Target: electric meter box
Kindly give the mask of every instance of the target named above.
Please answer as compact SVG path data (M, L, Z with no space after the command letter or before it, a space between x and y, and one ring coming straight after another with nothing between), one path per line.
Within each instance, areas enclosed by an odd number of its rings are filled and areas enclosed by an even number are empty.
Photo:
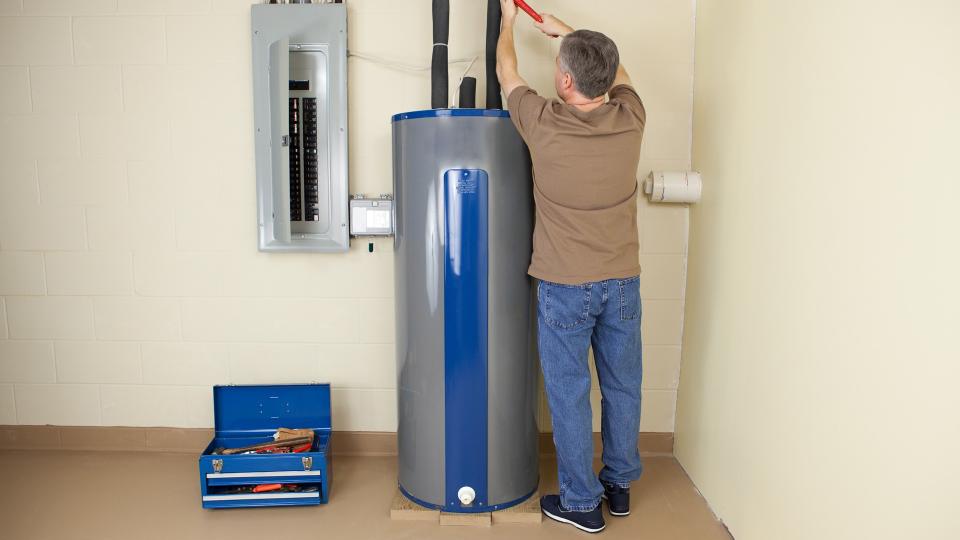
M252 6L253 76L256 172L257 179L259 250L266 251L344 252L349 248L347 94L347 33L345 4L260 4Z
M382 196L378 199L365 198L361 196L356 196L349 201L351 217L351 235L359 237L392 236L394 228L394 214L393 201L386 196Z

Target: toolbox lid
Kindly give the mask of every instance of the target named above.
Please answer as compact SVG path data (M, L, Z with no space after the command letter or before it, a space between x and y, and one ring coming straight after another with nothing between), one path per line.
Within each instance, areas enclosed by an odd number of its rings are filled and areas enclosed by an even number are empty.
M213 387L215 430L217 435L241 432L272 432L281 427L295 429L308 428L316 430L332 430L330 384L318 384L248 385L218 385Z

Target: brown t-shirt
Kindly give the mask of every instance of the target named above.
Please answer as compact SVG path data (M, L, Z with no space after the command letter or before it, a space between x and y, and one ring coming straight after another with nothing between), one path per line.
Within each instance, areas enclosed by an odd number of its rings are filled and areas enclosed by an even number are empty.
M508 108L513 121L529 148L532 157L536 211L532 261L528 271L532 277L564 284L574 284L635 276L640 273L637 219L637 171L641 142L646 118L644 106L634 89L627 85L619 85L610 90L608 102L586 113L554 99L545 99L527 86L516 88L508 97Z

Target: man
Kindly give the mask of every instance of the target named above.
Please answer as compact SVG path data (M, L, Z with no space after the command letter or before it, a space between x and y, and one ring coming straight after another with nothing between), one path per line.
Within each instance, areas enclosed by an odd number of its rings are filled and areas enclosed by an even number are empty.
M639 245L637 228L636 173L646 112L620 62L616 45L602 33L573 29L548 13L537 27L549 37L563 37L555 70L555 87L560 100L542 98L518 75L513 33L517 9L512 0L501 0L502 26L497 51L497 72L512 119L529 148L533 164L536 217L530 275L539 279L538 298L539 352L553 424L558 465L559 495L546 495L540 500L544 515L592 533L605 528L600 501L606 499L612 516L629 515L629 485L642 474L637 442L640 416L641 358L639 272ZM602 397L602 469L597 477L593 471L592 425L588 349L592 344Z

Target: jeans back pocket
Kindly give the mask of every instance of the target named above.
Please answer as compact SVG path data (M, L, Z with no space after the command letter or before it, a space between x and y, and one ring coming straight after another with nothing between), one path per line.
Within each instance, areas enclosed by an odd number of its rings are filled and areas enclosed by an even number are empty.
M591 288L591 284L581 285L570 285L558 284L541 280L539 292L539 298L541 313L546 323L558 329L569 330L577 328L585 323L589 314Z
M639 276L634 277L618 281L620 297L620 318L624 321L639 319L642 311L639 284Z

